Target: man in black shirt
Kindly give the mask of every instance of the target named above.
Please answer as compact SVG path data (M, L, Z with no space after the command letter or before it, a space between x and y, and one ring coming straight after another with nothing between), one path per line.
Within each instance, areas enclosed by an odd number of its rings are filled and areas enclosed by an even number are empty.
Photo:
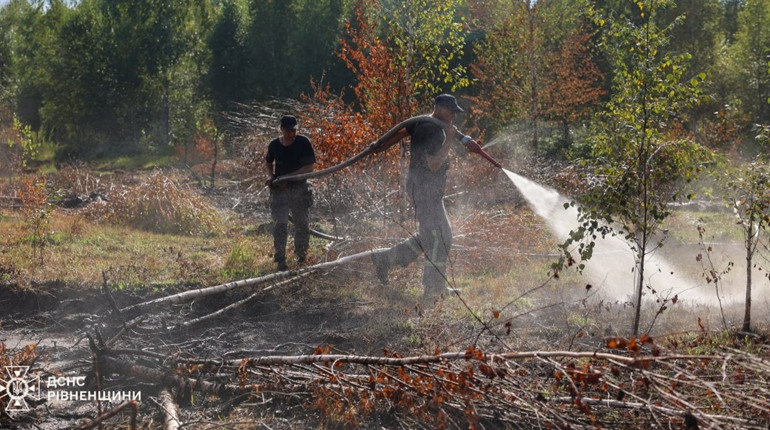
M295 251L300 265L304 264L309 246L309 209L312 204L312 192L306 180L283 182L273 187L273 180L280 176L308 173L313 171L313 166L316 161L315 154L310 141L306 136L297 134L297 121L295 117L286 115L280 119L280 130L282 135L269 143L266 158L266 170L268 177L266 183L271 189L270 205L271 215L274 221L273 237L274 241L274 260L277 264L279 270L286 270L286 248L289 214L291 212L295 229L294 239Z
M434 123L426 121L414 123L400 130L389 140L383 143L382 148L388 148L403 138L411 135L409 172L407 182L407 191L413 203L419 229L416 235L388 250L372 254L372 258L380 283L387 284L389 270L396 265L407 266L421 255L425 256L422 281L424 288L424 296L427 303L441 296L456 291L447 287L447 261L452 242L452 233L443 202L444 192L449 162L448 154L451 147L456 141L456 128L451 124L457 113L464 111L457 104L454 95L442 94L435 98L434 110L432 116L446 123L448 127L442 128Z

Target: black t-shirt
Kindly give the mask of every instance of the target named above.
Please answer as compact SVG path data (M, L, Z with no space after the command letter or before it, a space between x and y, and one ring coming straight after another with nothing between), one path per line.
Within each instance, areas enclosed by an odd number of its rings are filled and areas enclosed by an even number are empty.
M294 172L304 166L316 162L315 154L309 139L303 135L297 135L291 145L285 146L281 143L279 137L269 143L266 158L267 163L275 163L274 175L277 177Z
M437 185L443 185L449 165L449 156L439 169L434 172L429 169L427 162L427 156L438 154L446 137L443 128L433 123L425 121L410 124L407 128L407 132L411 135L409 176L412 180L427 181L436 181Z

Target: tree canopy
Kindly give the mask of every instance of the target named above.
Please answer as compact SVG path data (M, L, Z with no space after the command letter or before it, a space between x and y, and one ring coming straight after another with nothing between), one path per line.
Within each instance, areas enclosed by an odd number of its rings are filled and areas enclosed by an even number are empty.
M637 24L641 22L633 3L605 0L574 2L561 0L448 2L371 0L277 1L270 0L136 1L110 0L12 0L0 9L0 99L10 113L57 145L60 159L165 149L190 142L207 117L219 122L220 114L244 104L313 93L311 82L323 80L335 91L349 90L345 98L363 113L391 98L387 125L425 107L435 93L453 91L472 102L472 120L483 132L493 133L513 124L529 123L531 147L547 156L564 156L575 143L573 131L591 122L591 115L614 95L613 75L621 73L600 48L602 29L587 20L586 10L601 10L606 16ZM744 0L691 2L680 0L654 18L661 29L681 20L672 29L671 43L663 49L672 55L690 55L687 80L705 73L703 104L691 107L689 129L698 130L716 121L713 113L729 109L745 133L743 141L751 147L750 125L770 122L770 74L767 69L769 8L764 1ZM380 82L372 69L384 69L387 60L391 82ZM359 52L360 58L351 57L351 47ZM657 2L649 0L638 3L651 6Z

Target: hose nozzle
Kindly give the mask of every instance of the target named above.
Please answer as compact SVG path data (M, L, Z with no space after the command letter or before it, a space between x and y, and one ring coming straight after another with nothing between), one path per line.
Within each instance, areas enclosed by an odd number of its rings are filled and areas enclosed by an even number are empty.
M483 157L493 165L498 168L502 168L502 165L496 160L483 150L482 146L475 140L469 137L463 135L460 139L469 151L477 154Z

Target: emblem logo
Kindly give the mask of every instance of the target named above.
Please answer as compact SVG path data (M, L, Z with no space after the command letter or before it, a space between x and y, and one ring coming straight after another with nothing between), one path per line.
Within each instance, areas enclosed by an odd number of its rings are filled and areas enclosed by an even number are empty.
M31 377L27 375L30 366L5 366L8 377L0 379L0 398L7 398L7 403L5 409L6 412L18 412L29 411L29 406L26 400L28 397L38 401L40 397L40 381L38 376Z

